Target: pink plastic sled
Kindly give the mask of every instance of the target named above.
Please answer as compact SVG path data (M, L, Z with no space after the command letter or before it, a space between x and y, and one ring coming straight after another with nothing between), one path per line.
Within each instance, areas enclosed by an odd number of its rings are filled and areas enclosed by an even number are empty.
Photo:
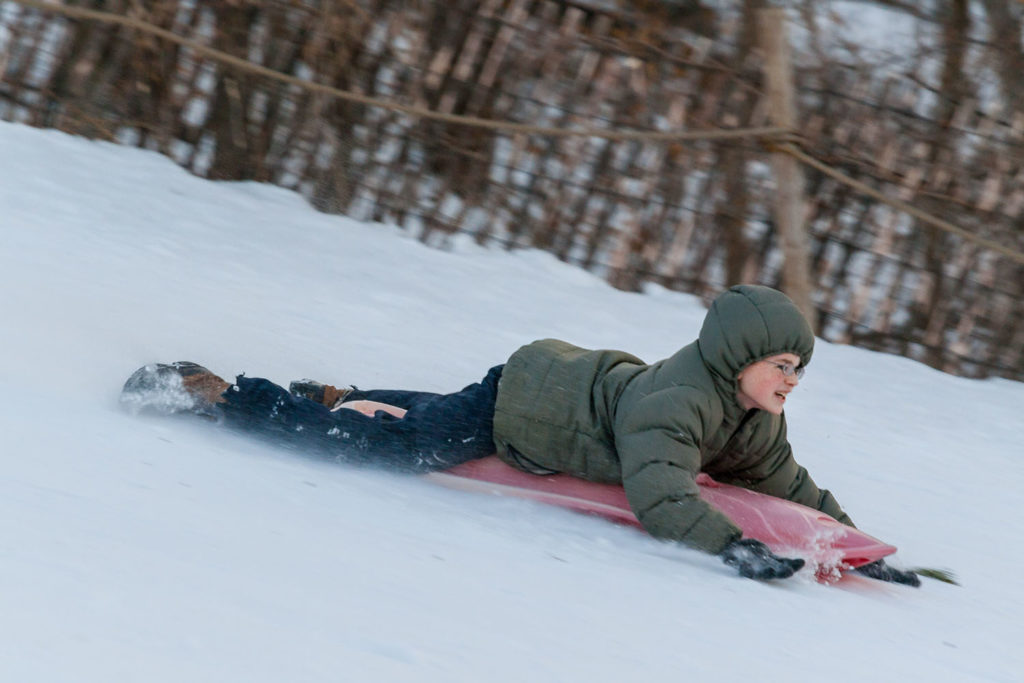
M821 512L799 504L729 485L719 484L702 473L697 479L701 498L721 511L742 529L744 536L761 540L779 555L800 557L806 560L820 582L836 581L843 570L860 566L892 554L897 549L854 528L842 524ZM488 492L533 500L603 517L614 522L641 527L627 502L622 486L589 482L566 475L534 476L509 467L495 456L487 458L471 461L448 470L426 475L442 485L463 490Z

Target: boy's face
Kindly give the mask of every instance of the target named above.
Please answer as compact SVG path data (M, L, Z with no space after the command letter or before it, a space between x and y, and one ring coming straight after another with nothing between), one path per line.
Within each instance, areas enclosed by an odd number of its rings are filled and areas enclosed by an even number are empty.
M738 385L737 400L745 410L760 409L776 415L781 414L789 393L797 386L799 379L796 372L785 374L783 367L787 366L794 370L800 366L800 357L791 353L782 353L754 363L743 369L738 376Z

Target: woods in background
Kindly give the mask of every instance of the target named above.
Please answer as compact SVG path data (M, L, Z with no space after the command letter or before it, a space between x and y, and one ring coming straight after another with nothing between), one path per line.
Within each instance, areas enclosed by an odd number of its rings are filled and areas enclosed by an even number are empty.
M483 243L542 248L602 275L621 289L638 289L648 282L709 297L737 281L780 286L781 247L771 208L777 180L769 170L770 140L760 137L690 140L564 136L426 118L408 108L552 128L660 131L763 128L771 123L756 17L761 1L624 3L542 0L263 0L64 3L125 18L122 24L41 10L28 1L0 1L0 117L160 151L198 175L221 179L251 179L297 189L321 210L400 225L430 243L442 243L454 233L468 233ZM937 0L923 3L863 2L857 12L836 15L828 3L801 1L790 10L801 150L843 173L1008 248L1024 252L1024 146L1022 4L1000 0ZM1024 268L1019 261L924 223L815 169L805 169L807 243L818 327L823 338L901 354L962 375L1024 378ZM893 19L907 22L906 39L882 51L861 41ZM318 84L406 107L396 108L355 102L307 85ZM202 48L218 50L260 70L216 58ZM140 21L181 39L140 28Z

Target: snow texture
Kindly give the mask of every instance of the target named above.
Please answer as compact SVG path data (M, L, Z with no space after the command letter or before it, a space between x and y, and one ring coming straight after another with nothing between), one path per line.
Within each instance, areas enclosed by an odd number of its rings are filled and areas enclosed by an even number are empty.
M342 385L450 391L477 380L524 342L551 335L588 347L621 348L655 361L696 337L704 311L695 298L652 287L642 294L624 293L543 253L488 250L457 238L446 251L427 248L393 228L315 213L298 195L267 185L203 182L156 154L0 123L0 586L0 681L536 681L829 680L1019 681L1024 667L1021 514L1024 385L1007 381L971 381L948 376L908 360L822 342L787 411L797 457L866 531L900 547L895 565L951 567L962 588L927 580L919 590L860 579L824 587L805 569L789 580L767 583L743 579L714 557L654 540L632 529L524 501L448 490L419 479L343 467L264 445L197 419L132 416L117 403L122 382L144 363L194 360L227 377L243 371L282 383L304 376Z

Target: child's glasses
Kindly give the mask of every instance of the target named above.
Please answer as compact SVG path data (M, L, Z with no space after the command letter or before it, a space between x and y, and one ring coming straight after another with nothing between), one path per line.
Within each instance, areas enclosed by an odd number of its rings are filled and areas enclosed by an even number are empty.
M803 378L806 369L802 367L797 367L788 363L778 363L771 361L765 361L779 369L785 377L795 376L798 380Z

